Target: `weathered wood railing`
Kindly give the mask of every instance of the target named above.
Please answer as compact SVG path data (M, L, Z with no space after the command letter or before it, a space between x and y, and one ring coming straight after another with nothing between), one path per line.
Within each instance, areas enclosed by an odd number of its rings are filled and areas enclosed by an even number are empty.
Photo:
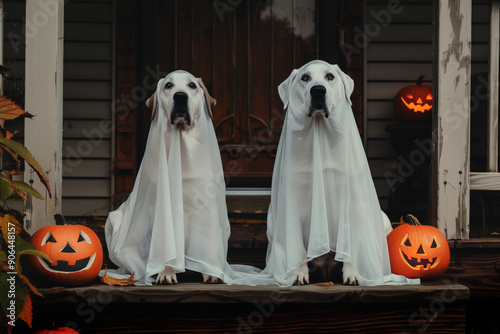
M435 2L435 49L434 70L435 74L433 136L434 148L432 178L431 184L433 193L431 216L439 229L450 239L469 239L470 190L500 190L500 173L498 173L498 103L500 20L500 0L491 0L490 32L489 77L487 152L487 171L470 173L470 145L471 57L471 46L472 14L471 1L440 0Z

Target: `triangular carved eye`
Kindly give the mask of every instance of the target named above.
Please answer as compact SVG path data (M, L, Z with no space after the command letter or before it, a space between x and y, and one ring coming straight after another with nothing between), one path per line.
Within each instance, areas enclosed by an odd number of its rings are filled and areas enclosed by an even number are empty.
M435 240L433 240L431 245L430 248L437 248L437 244Z
M87 243L92 244L90 237L84 232L82 231L80 231L80 233L79 237L77 241L78 242L86 241Z
M58 242L56 240L51 233L52 232L48 232L46 236L44 238L41 243L41 246L46 245L44 244L51 242L49 243L54 243Z
M406 238L406 242L405 240L404 245L409 247L413 245L411 243L408 238L407 240Z

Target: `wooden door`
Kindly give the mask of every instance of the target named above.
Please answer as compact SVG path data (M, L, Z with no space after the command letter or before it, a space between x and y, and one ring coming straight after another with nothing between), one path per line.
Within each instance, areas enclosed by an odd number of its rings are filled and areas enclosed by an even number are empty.
M160 68L166 73L178 69L184 69L203 79L209 90L217 101L213 119L224 167L230 186L269 186L277 147L284 117L283 106L276 87L296 68L311 60L319 58L336 63L337 38L336 27L337 5L335 1L295 0L268 1L260 0L209 1L205 0L172 0L154 2L156 58Z

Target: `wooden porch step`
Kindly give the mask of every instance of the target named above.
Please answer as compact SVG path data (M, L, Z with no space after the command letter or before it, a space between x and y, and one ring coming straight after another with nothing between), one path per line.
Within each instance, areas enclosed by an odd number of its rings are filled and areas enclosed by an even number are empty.
M405 332L446 333L465 332L465 306L469 298L469 290L466 286L444 282L433 282L432 284L366 287L337 285L331 286L310 285L282 288L275 285L256 286L228 285L207 285L199 283L182 283L173 286L113 287L100 284L59 289L39 289L45 298L35 298L34 328L50 327L53 321L59 326L75 327L83 333L304 333L397 333Z

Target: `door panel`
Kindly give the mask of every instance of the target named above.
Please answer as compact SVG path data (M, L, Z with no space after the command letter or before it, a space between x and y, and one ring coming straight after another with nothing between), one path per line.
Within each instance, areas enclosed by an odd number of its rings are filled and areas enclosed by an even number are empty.
M230 180L229 186L269 186L284 116L283 107L276 88L294 69L311 60L318 58L335 63L337 59L335 48L325 47L323 42L335 40L337 35L335 23L337 14L335 2L324 0L274 0L209 1L205 0L172 0L155 2L155 16L157 52L156 57L163 72L169 72L178 69L184 69L203 79L209 91L218 102L214 110L213 122L217 136L225 172ZM328 13L322 12L326 8L330 9Z

